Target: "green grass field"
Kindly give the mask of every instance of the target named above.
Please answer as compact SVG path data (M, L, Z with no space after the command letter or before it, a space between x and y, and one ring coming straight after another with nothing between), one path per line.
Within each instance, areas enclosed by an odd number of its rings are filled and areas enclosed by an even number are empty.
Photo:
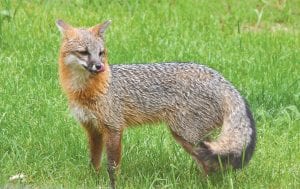
M109 53L109 62L113 64L173 61L192 61L207 65L217 70L233 83L248 100L255 117L258 133L257 148L253 158L245 169L236 171L229 170L205 177L188 154L177 144L163 125L141 127L129 129L123 135L123 158L117 184L120 188L291 188L300 188L300 27L300 5L298 0L235 1L231 0L225 1L184 0L114 1L55 1L34 1L0 0L0 187L24 188L105 188L109 186L109 180L106 171L106 158L104 157L101 170L98 175L90 169L86 137L82 128L69 114L66 99L59 86L57 59L61 36L55 25L55 20L61 18L75 26L91 26L110 18L113 22L106 34L106 40ZM19 173L27 175L25 180L8 181L10 177Z

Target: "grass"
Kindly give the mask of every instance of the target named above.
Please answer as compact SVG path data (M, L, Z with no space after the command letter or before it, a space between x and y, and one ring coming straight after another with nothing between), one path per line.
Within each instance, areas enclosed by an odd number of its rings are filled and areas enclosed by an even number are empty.
M57 70L57 62L60 34L54 23L57 18L61 18L76 26L90 26L111 18L113 22L106 35L110 64L148 62L175 61L193 61L205 64L219 71L236 86L248 100L254 113L257 124L258 136L257 150L249 165L244 170L220 172L205 178L190 157L174 141L163 125L136 128L127 130L123 138L123 154L122 165L118 180L118 188L300 188L300 40L299 30L300 10L297 0L283 1L194 1L190 0L182 1L177 0L163 1L90 1L34 1L0 0L0 183L0 187L67 188L104 188L110 186L106 171L105 158L99 175L95 174L88 165L89 160L84 132L69 114L66 99L59 86ZM10 182L8 177L24 172L27 180Z

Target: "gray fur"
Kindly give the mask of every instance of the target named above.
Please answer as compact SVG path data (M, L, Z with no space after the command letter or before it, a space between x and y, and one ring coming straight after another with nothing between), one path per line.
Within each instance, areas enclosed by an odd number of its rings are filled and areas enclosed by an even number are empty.
M204 139L203 137L214 128L223 126L220 136L216 141L206 142L202 152L206 152L206 156L198 152L203 159L210 157L210 161L217 161L216 156L229 157L232 165L237 168L241 165L241 159L244 150L246 152L245 159L245 164L249 161L254 149L255 137L255 129L253 119L251 113L237 90L217 72L205 66L194 63L155 63L153 64L117 65L111 65L111 76L108 93L97 101L104 103L97 106L103 110L106 108L110 115L102 116L111 118L104 121L107 126L116 130L121 130L124 125L141 124L147 122L155 122L162 121L168 124L171 130L195 146Z

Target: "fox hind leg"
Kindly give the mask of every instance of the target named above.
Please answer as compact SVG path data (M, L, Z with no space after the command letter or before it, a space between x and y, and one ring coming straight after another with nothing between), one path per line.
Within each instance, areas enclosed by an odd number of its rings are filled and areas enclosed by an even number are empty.
M183 147L186 152L190 154L197 163L197 164L202 166L206 175L208 174L209 170L209 168L205 163L199 156L197 151L195 149L193 145L187 141L182 137L178 135L178 134L171 130L171 133L175 140Z

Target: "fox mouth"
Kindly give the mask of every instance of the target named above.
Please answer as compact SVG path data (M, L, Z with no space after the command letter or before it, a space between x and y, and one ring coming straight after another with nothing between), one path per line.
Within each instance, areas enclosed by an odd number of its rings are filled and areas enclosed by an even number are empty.
M101 73L101 72L105 71L104 64L95 64L91 66L82 65L86 70L93 74Z

